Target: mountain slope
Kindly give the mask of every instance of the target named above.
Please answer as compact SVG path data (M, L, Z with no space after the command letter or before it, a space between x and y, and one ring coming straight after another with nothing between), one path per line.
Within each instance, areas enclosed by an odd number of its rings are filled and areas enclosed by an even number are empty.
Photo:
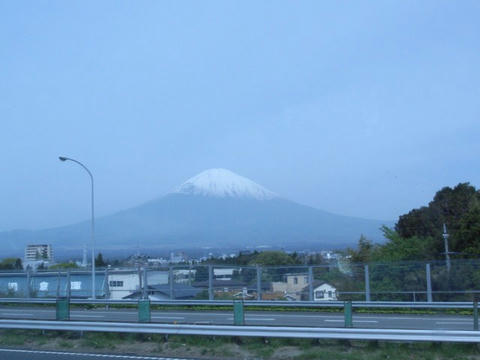
M173 192L161 198L130 209L97 219L96 224L96 241L98 249L133 249L138 242L143 249L155 249L196 248L204 246L242 248L246 246L266 245L298 248L309 247L323 248L340 247L355 244L362 233L372 240L382 240L379 229L383 222L336 215L283 199L252 181L222 169L212 169L186 181ZM13 249L22 250L27 243L51 243L57 249L81 248L84 242L89 242L89 221L68 226L32 232L19 231L4 233L0 233L0 241Z

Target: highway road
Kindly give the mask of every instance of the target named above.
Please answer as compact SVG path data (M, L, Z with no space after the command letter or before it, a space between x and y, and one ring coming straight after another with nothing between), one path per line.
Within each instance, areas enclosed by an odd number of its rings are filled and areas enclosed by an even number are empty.
M411 329L473 330L473 316L445 315L428 315L372 314L353 314L353 326L359 328ZM293 312L256 312L250 311L245 313L245 325L289 326L344 327L343 313ZM175 311L151 311L151 321L160 323L195 324L218 324L233 325L233 312L219 311ZM70 320L87 321L126 321L136 322L138 318L137 311L132 309L93 309L87 310L75 309L70 312ZM28 319L55 320L55 308L23 307L0 307L0 318L7 319Z
M66 352L45 351L14 349L0 349L0 360L101 360L174 360L183 360L176 358L154 357L145 356L115 355L100 354Z

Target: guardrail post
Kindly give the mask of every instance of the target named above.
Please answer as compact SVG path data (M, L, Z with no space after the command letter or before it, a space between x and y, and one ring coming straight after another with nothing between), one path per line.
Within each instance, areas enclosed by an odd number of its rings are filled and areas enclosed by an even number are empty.
M473 330L478 331L479 329L479 325L478 308L478 299L475 299L473 303L473 318L474 322L473 326Z
M213 285L213 267L212 265L208 265L208 292L209 300L214 300Z
M430 265L428 262L426 265L426 273L427 291L427 302L431 302L433 301L432 297L432 293L431 276Z
M371 301L370 290L369 270L369 269L368 265L366 265L364 266L365 282L365 301L369 302Z
M262 273L262 269L258 264L256 267L257 286L257 300L262 300L262 292L261 283Z
M138 321L141 322L149 322L151 321L150 300L148 299L140 299L138 303Z
M234 325L239 326L245 325L244 324L245 320L244 315L244 305L242 300L234 300Z
M313 286L313 267L311 266L309 266L308 271L308 291L309 289L308 300L310 301L314 301Z
M351 301L348 301L344 302L344 312L345 326L346 328L350 328L353 327L352 314L352 303Z
M59 321L66 321L70 320L70 305L69 298L65 297L61 298L57 298L56 303L56 320Z
M169 268L169 292L170 300L174 300L174 281L173 272L173 268L171 265Z

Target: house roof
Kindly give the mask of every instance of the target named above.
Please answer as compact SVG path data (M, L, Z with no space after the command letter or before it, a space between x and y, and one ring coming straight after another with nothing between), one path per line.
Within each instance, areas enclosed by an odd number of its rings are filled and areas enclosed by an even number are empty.
M247 284L241 281L237 280L220 280L214 279L212 282L212 286L215 287L221 287L219 288L228 287L245 287L248 285ZM209 282L210 281L207 280L203 281L197 281L193 283L192 284L193 287L200 288L208 288L209 286Z
M174 299L180 299L193 298L203 290L188 285L182 284L175 284L173 288L173 295ZM170 284L161 284L159 285L148 285L148 291L149 295L161 294L166 296L170 296ZM135 298L139 297L142 293L141 289L140 291L136 291L125 297L125 299L131 298Z
M330 286L335 289L337 288L333 285L324 281L319 280L315 280L313 283L313 289L318 288L320 286L325 284ZM304 287L301 292L304 293L308 293L309 289L309 285L308 285Z

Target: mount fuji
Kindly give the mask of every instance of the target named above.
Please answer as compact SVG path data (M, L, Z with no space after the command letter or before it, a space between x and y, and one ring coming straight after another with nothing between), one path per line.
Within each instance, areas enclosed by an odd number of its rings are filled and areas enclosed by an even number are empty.
M243 177L225 169L209 169L191 178L174 190L175 193L190 195L198 195L224 198L228 197L244 199L263 200L270 200L278 196L277 195L247 178Z
M166 195L138 206L107 216L96 219L96 242L99 251L109 251L132 250L139 244L143 250L169 250L207 247L222 248L236 248L268 246L298 249L309 248L313 249L338 248L355 245L361 234L374 241L382 241L380 226L392 223L337 215L293 202L284 198L246 178L225 169L209 169L189 179ZM0 233L0 240L5 251L11 253L22 253L26 244L43 243L51 243L58 252L81 249L84 243L89 243L90 230L89 221L56 228L34 231L18 230Z

